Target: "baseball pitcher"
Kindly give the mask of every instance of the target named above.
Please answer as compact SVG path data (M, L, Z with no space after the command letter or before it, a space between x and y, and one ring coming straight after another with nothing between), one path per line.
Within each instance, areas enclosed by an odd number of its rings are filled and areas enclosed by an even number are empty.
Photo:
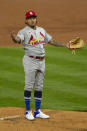
M23 63L25 75L25 81L24 96L26 108L25 117L26 118L29 120L34 120L36 118L42 118L44 119L49 118L51 117L45 114L41 111L41 101L42 97L43 83L45 71L45 50L44 46L46 42L47 43L51 45L58 46L69 47L69 45L68 44L64 44L56 41L57 40L53 40L52 36L47 33L46 30L41 27L37 26L37 16L35 12L33 11L28 11L27 13L26 11L25 18L26 16L25 22L26 26L17 33L17 35L13 32L11 33L11 37L14 42L20 44L21 42L25 51L25 54L23 58ZM35 110L33 115L31 108L30 109L31 96L31 92L33 87L34 89L35 106Z

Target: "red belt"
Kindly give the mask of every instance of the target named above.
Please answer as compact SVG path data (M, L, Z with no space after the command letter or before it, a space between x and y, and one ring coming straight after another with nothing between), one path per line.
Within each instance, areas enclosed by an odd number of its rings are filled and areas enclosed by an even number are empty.
M35 56L37 57L33 56L28 56L31 58L40 59L38 60L43 60L45 58L43 57Z

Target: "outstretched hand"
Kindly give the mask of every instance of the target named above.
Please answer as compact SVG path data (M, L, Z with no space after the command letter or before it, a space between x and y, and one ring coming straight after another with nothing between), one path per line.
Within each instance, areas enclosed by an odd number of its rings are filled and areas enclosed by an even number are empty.
M77 37L73 39L67 43L66 47L71 50L74 50L79 49L83 47L84 47L85 43L84 43L83 39L79 38L81 37Z
M70 44L69 41L66 45L67 48L70 49Z

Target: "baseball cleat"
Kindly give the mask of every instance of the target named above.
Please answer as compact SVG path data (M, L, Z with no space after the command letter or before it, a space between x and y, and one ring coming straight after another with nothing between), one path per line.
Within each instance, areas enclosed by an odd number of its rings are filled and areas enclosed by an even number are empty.
M34 112L34 117L37 118L47 119L51 117L45 114L39 109L39 110Z
M32 111L26 111L25 116L26 119L30 120L34 120L34 115L33 117Z

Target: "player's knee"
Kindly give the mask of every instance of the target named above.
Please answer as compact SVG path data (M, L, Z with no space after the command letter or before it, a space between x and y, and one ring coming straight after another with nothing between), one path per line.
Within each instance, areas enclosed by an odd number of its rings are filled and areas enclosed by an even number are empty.
M26 84L25 86L25 90L32 91L33 87L33 84Z
M34 89L38 91L42 91L43 89L43 81L42 83L36 84L35 83Z
M35 89L34 94L35 99L41 100L42 98L42 91L36 91Z
M27 99L31 99L31 91L24 90L24 98Z

